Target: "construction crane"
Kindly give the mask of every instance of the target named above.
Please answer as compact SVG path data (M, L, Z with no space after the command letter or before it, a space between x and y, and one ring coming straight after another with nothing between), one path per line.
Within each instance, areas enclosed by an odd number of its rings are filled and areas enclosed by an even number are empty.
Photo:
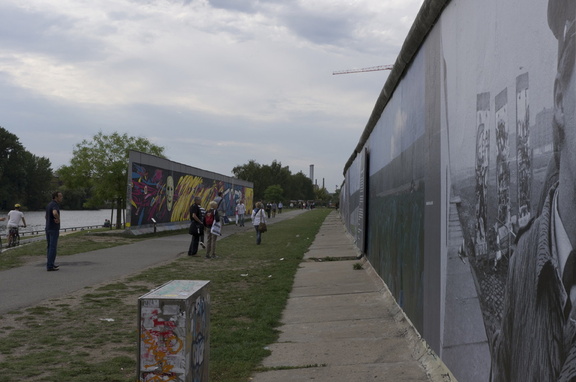
M376 71L387 70L391 70L393 69L393 65L380 65L382 66L377 66L358 69L354 69L335 71L332 73L333 75L346 74L352 73L367 72Z

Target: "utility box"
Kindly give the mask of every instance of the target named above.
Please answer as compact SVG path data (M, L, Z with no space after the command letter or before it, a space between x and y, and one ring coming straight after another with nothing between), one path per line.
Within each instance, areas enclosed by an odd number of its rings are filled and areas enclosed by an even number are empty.
M209 382L209 326L210 308L209 281L173 280L138 298L138 310L140 327L139 332L138 361L137 369L139 382L160 381L189 382Z

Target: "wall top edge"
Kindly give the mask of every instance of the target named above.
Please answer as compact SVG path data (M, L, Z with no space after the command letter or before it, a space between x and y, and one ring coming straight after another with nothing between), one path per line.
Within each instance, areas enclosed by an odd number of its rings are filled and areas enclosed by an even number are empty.
M392 70L385 83L358 143L355 149L346 163L343 172L344 176L356 158L357 154L361 152L387 104L406 71L424 42L429 33L441 15L445 7L449 4L451 0L425 0L422 5L408 34L402 46Z
M204 177L220 181L223 181L251 188L253 188L253 182L243 180L198 168L149 154L130 149L129 154L129 159L130 163L134 163L134 162L148 165L152 165L180 172L193 174Z

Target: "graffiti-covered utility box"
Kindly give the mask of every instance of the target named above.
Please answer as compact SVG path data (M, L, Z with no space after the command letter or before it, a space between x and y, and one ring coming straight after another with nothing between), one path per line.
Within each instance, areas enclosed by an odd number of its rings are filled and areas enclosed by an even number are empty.
M209 318L210 306L209 281L173 280L144 295L139 298L138 311L140 324L138 354L138 381L144 382L155 381L196 382L209 380Z

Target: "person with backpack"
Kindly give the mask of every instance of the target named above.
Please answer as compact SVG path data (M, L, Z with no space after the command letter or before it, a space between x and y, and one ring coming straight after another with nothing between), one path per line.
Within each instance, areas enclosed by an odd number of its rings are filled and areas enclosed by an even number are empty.
M201 198L197 196L194 198L194 202L190 208L190 218L191 220L190 233L192 236L192 240L188 252L188 256L192 256L197 255L200 238L203 234L204 229L203 216L200 209Z
M217 210L218 206L217 202L213 200L210 202L209 207L204 216L204 225L207 231L206 238L206 250L207 252L205 257L208 259L216 257L215 253L217 234L213 232L212 228L216 222L220 223L220 217Z
M256 231L256 244L259 245L261 244L261 235L263 231L260 228L260 224L262 223L266 224L266 214L263 208L262 202L257 202L255 208L252 213L251 217L253 225Z

